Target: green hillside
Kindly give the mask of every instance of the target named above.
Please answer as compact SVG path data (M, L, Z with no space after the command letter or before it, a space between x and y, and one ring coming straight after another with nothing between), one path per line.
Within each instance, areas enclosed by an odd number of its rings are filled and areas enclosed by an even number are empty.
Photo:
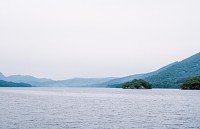
M171 66L155 75L145 78L145 80L151 83L154 87L155 88L180 88L181 84L188 79L189 79L195 76L200 76L200 53L198 53L186 59Z
M135 79L143 79L148 77L151 76L155 75L171 66L176 64L178 62L173 62L175 63L172 63L161 68L155 71L147 73L142 74L138 74L126 76L124 77L113 79L104 83L97 84L94 86L98 87L102 87L117 88L121 88L124 82L125 83L131 81Z
M0 87L31 87L31 85L30 84L22 83L6 82L8 81L6 81L0 80Z

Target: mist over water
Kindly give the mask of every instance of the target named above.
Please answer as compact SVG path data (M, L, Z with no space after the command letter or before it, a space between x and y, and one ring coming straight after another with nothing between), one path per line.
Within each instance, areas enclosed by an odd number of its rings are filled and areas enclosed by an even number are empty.
M176 129L200 128L200 113L199 109L200 105L200 96L199 91L166 90L155 89L151 90L133 90L94 88L95 89L85 88L84 89L78 88L0 88L0 129L36 129L64 129L68 128L87 129L129 129L133 128L140 129L144 128L161 129L178 128Z

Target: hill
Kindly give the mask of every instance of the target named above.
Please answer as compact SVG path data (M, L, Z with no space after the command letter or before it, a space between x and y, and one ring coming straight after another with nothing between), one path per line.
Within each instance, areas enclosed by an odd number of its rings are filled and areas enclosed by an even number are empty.
M31 85L30 84L22 83L6 82L8 81L6 81L0 80L0 87L31 87Z
M180 88L180 87L183 83L185 81L195 76L200 76L200 53L198 53L182 61L173 63L163 67L155 71L149 73L141 74L137 74L124 77L111 80L107 82L101 84L97 84L98 87L109 87L111 88L122 87L122 83L128 82L133 80L136 79L143 79L148 82L152 84L154 87L152 88Z
M149 82L157 88L180 88L180 85L183 84L184 81L191 78L195 76L200 76L200 53L198 53L182 61L178 62L175 64L156 74L152 76L146 77L145 80Z
M114 78L110 77L106 78L78 78L63 80L54 80L42 78L43 79L36 78L32 76L28 76L16 75L5 77L1 72L0 75L0 80L16 82L17 83L28 83L34 86L50 86L55 87L53 86L72 87L108 87L112 88L121 87L123 83L131 81L135 79L142 79L150 83L155 87L152 88L180 88L184 81L190 79L195 76L200 76L200 53L198 53L182 61L173 63L163 67L155 71L149 73L139 74L132 75L120 78Z
M94 83L95 84L103 83L109 81L116 78L112 77L102 78L77 78L62 80L55 80L43 78L38 78L28 75L14 75L6 77L1 73L0 74L0 79L6 81L18 83L27 83L33 85L31 86L36 86L40 87L44 86L51 87L93 87Z
M127 76L121 78L117 78L104 83L98 84L95 86L100 87L111 87L109 88L121 87L121 84L127 82L131 81L135 79L144 79L150 76L156 75L157 74L162 71L163 71L168 68L176 64L177 63L179 62L175 62L173 63L172 63L157 70L149 73L142 74L138 74Z
M108 81L114 79L113 77L110 77L106 78L76 78L64 80L50 81L41 83L36 86L48 86L52 87L56 86L63 87L96 87L95 84L103 83Z
M9 81L19 83L28 83L34 86L37 86L41 84L42 83L52 81L54 80L43 78L38 78L28 75L13 75L11 76L5 77L4 79L5 81Z

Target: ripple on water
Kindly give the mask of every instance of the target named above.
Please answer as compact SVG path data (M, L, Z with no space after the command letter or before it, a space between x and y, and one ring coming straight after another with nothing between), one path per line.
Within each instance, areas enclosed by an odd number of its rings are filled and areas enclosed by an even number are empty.
M112 89L92 89L54 88L50 89L46 88L19 88L15 89L9 88L0 89L0 128L3 129L36 129L72 129L135 129L166 129L173 128L184 129L193 128L198 129L200 126L200 93L195 91L187 92L179 90L134 90Z

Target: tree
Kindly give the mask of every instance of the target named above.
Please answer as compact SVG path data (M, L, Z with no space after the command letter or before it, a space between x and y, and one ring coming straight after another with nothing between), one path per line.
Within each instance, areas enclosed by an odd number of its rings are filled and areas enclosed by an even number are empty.
M123 89L152 89L152 85L149 83L141 79L135 79L129 82L124 83L122 86Z
M198 77L193 77L193 78L184 82L181 87L182 90L200 90L200 76L196 76Z

